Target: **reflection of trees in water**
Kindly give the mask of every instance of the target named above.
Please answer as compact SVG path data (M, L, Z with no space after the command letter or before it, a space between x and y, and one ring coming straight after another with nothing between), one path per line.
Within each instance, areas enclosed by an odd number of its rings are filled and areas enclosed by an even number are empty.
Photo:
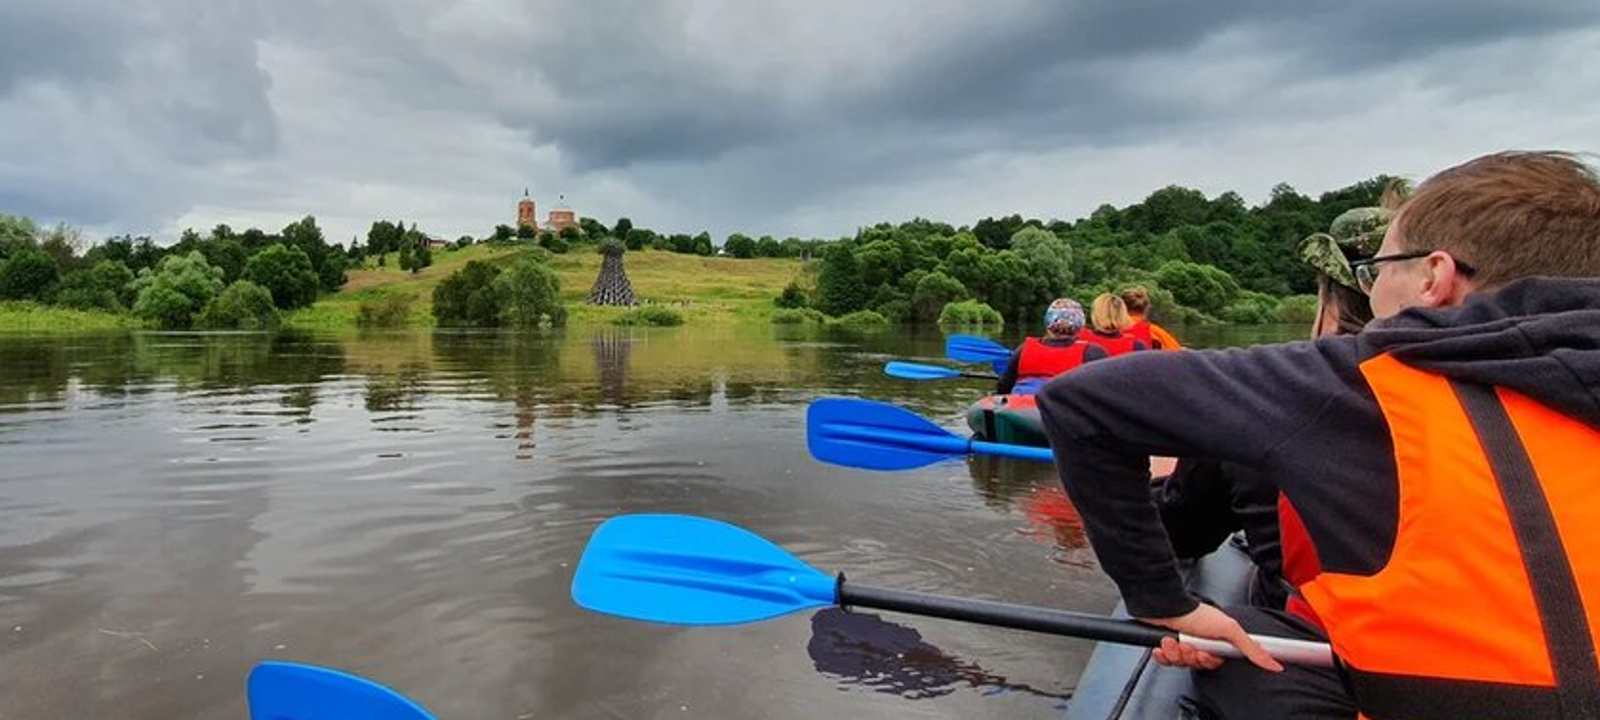
M367 377L364 395L364 408L370 412L400 412L413 409L417 400L425 395L424 384L428 374L423 367L404 366L392 373L372 374Z
M516 441L515 458L523 460L531 460L536 446L535 429L538 417L559 417L571 414L563 405L560 390L560 351L564 336L560 331L543 330L522 332L464 332L434 333L434 355L456 379L458 391L473 395L486 393L513 406L511 438Z
M632 339L626 332L607 328L588 339L594 359L599 383L600 394L603 401L613 405L626 406L628 402L626 395L626 383L632 346Z
M120 397L145 385L170 382L181 391L243 390L265 385L285 386L282 405L309 413L316 402L316 387L324 377L345 372L345 359L338 343L320 343L306 335L288 332L276 334L179 334L125 333L98 335L12 338L0 344L0 365L7 373L0 385L0 404L61 399L69 381L75 379L87 390L104 397Z
M825 608L812 616L812 636L806 648L817 671L875 691L912 699L922 699L948 695L961 685L978 688L1023 692L1048 698L1067 699L1070 695L1043 691L1022 683L1014 683L971 662L954 657L925 641L917 630L884 620L875 615L844 611L838 608Z

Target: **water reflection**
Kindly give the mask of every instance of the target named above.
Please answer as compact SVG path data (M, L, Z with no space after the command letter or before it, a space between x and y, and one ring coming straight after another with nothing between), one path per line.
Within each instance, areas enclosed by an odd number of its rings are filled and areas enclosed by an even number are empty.
M818 395L854 395L897 403L952 426L983 385L963 382L908 383L881 374L886 359L940 361L944 339L935 331L866 333L734 326L666 329L593 328L541 333L460 332L220 334L117 333L62 337L0 336L0 651L0 717L243 718L242 675L267 656L334 665L382 679L428 705L441 717L900 717L1006 717L1047 715L1070 686L1088 647L945 625L936 649L912 631L792 618L724 631L667 628L596 617L571 606L566 583L588 533L601 519L625 512L687 512L751 527L822 567L843 567L894 586L1091 611L1110 607L1110 589L1092 568L1052 561L1049 550L1081 543L1068 514L1047 495L1056 484L1047 468L978 458L894 474L869 474L813 462L804 450L804 405ZM891 678L896 671L866 661L899 654L917 663L875 693L838 693L845 670ZM798 649L819 637L848 662L828 670ZM947 692L950 685L1015 692Z
M978 664L952 656L925 641L917 630L884 620L873 614L830 608L817 611L811 618L812 636L806 648L817 671L837 679L842 683L915 700L948 695L962 685L990 693L1021 692L1041 697L1067 700L1071 694L1044 691L1023 683L1018 683L986 670Z

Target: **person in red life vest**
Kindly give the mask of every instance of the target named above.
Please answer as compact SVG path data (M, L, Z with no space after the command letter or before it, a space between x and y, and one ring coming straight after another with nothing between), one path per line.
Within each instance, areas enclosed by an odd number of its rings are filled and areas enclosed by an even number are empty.
M1104 348L1110 356L1116 356L1135 351L1150 349L1147 342L1123 331L1134 324L1123 301L1118 296L1103 292L1091 303L1090 322L1086 332L1081 333L1081 339Z
M1249 660L1227 662L1169 637L1153 655L1160 663L1199 668L1209 701L1227 717L1418 718L1600 718L1600 668L1596 652L1600 604L1600 467L1592 460L1600 451L1600 177L1576 157L1563 153L1509 152L1481 157L1433 176L1418 187L1389 224L1377 255L1350 264L1377 318L1356 335L1222 351L1137 353L1061 376L1042 388L1037 402L1065 489L1079 512L1096 556L1136 618L1188 635L1227 640ZM1149 490L1149 454L1209 457L1254 468L1288 497L1305 528L1322 570L1300 590L1324 625L1340 666L1335 683L1302 667L1283 668L1244 633L1307 637L1303 629L1259 608L1216 608L1187 593Z
M1045 334L1043 338L1028 337L1012 354L1006 370L1002 373L997 384L997 394L1032 394L1046 381L1079 367L1085 363L1109 357L1104 349L1083 341L1079 336L1085 322L1085 315L1081 304L1067 298L1057 298L1045 312Z
M1178 558L1197 558L1213 551L1232 533L1243 530L1247 549L1256 566L1250 601L1256 607L1281 610L1301 622L1308 633L1322 634L1321 621L1297 590L1320 574L1320 565L1306 528L1286 496L1256 470L1242 465L1199 458L1183 458L1172 474L1158 481L1152 490L1164 525ZM1318 309L1311 328L1311 338L1358 333L1373 318L1368 300L1360 289L1350 264L1372 256L1381 243L1388 221L1403 199L1405 185L1397 180L1384 193L1382 206L1351 209L1335 218L1328 233L1315 233L1304 240L1299 250L1300 259L1317 271Z
M1151 302L1148 290L1142 286L1134 286L1121 291L1120 295L1132 320L1132 324L1123 331L1145 342L1150 348L1160 350L1181 350L1182 346L1175 336L1161 326L1150 321L1147 317Z

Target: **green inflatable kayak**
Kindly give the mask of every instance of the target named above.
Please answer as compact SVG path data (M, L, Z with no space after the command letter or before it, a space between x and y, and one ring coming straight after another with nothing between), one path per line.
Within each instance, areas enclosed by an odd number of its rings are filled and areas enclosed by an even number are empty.
M1043 447L1047 447L1048 443L1044 434L1034 395L1029 394L1023 395L1012 394L1008 395L987 395L971 405L966 413L969 427L978 439L1008 444Z

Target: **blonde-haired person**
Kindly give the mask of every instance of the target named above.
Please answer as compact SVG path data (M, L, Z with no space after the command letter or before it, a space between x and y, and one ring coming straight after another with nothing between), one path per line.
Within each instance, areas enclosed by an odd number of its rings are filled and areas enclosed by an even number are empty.
M1102 293L1092 301L1088 332L1081 333L1082 339L1105 349L1109 355L1113 357L1136 351L1149 349L1149 344L1127 332L1134 324L1122 299L1110 293Z
M1149 292L1144 286L1133 286L1121 291L1120 298L1125 304L1133 323L1125 332L1144 341L1150 348L1160 350L1180 350L1182 346L1175 336L1164 328L1148 320L1147 316L1151 303Z

